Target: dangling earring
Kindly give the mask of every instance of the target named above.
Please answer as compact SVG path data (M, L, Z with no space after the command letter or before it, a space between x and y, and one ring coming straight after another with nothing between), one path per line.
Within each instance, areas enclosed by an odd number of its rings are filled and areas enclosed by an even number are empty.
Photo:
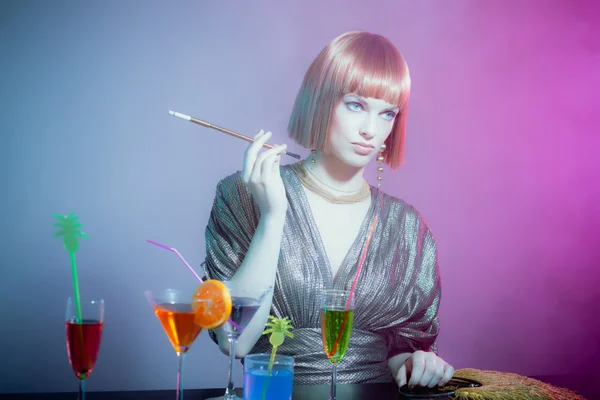
M384 169L382 165L382 164L385 159L383 155L383 153L386 149L386 145L382 144L379 152L379 156L377 158L378 167L377 170L377 187L379 190L381 182L383 178L381 175L382 175Z
M316 149L311 149L311 157L310 162L311 164L310 169L313 170L314 170L315 164L316 160L315 162Z

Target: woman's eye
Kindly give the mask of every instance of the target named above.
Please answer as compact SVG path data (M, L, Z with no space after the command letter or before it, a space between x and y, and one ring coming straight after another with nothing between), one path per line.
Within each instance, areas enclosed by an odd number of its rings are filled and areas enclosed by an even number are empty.
M351 110L354 111L358 111L362 110L362 106L360 103L354 102L351 102L347 103L347 107Z
M395 118L396 114L395 112L389 111L385 113L384 114L384 118L391 121L392 120Z

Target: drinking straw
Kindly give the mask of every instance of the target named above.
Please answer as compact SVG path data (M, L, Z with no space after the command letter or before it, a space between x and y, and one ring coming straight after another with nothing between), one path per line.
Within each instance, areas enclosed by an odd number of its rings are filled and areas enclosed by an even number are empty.
M149 239L147 239L147 242L172 252L176 254L178 257L184 264L192 273L200 283L204 283L203 282L202 278L198 275L184 258L177 250L177 249L160 243ZM241 332L242 331L241 327L229 318L228 321L229 323Z
M351 288L347 303L344 311L348 311L351 300L352 299L359 275L365 260L367 251L378 219L378 214L376 214L370 228L369 234L366 241L353 282ZM347 322L348 313L346 312L340 329L338 335L328 356L333 356L336 352Z
M184 264L192 273L200 283L204 283L203 282L202 278L198 275L184 258L178 251L178 250L174 248L157 242L149 239L146 241L157 246L163 248L176 254L178 257Z
M54 234L54 238L61 236L63 237L63 244L65 249L69 252L74 292L74 298L76 309L77 324L81 324L83 320L81 310L80 293L79 289L76 265L75 254L79 246L78 237L88 238L79 228L83 226L77 221L79 217L75 216L72 211L69 215L52 214L57 218L59 222L54 223L53 226L58 227L59 231Z
M378 215L376 215L372 223L361 257L351 288L349 297L346 306L346 311L348 311L349 306L354 293L357 282L359 276L365 260L367 251L378 219Z

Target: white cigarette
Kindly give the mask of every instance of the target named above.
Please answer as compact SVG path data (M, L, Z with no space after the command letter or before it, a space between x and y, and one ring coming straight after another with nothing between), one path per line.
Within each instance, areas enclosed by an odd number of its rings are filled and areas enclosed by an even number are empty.
M169 114L176 117L189 121L191 120L191 117L187 115L176 112L169 110Z

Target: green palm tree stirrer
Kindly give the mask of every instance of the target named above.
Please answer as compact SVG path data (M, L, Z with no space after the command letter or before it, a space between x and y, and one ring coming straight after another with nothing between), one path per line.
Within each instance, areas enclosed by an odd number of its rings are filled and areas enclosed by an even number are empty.
M272 346L273 346L268 367L268 374L270 377L278 346L283 344L286 335L291 338L295 336L290 332L293 327L291 324L291 320L287 317L281 318L277 318L269 314L269 320L266 324L267 329L264 330L262 334L270 334L269 340ZM269 381L267 379L263 388L262 399L265 399Z
M76 217L72 212L67 215L52 214L57 218L59 222L54 223L53 226L58 227L59 231L54 234L54 238L61 236L63 237L63 242L65 249L69 252L71 265L71 269L74 289L74 299L75 301L78 324L82 323L81 305L75 257L75 253L79 246L78 237L88 238L79 228L83 226L77 221L79 217Z
M268 368L268 372L270 373L272 369L276 354L277 348L283 343L286 336L293 338L293 334L289 331L294 328L293 327L288 317L285 317L280 319L273 316L269 314L269 322L266 323L267 328L262 334L271 334L269 338L270 343L273 347Z

